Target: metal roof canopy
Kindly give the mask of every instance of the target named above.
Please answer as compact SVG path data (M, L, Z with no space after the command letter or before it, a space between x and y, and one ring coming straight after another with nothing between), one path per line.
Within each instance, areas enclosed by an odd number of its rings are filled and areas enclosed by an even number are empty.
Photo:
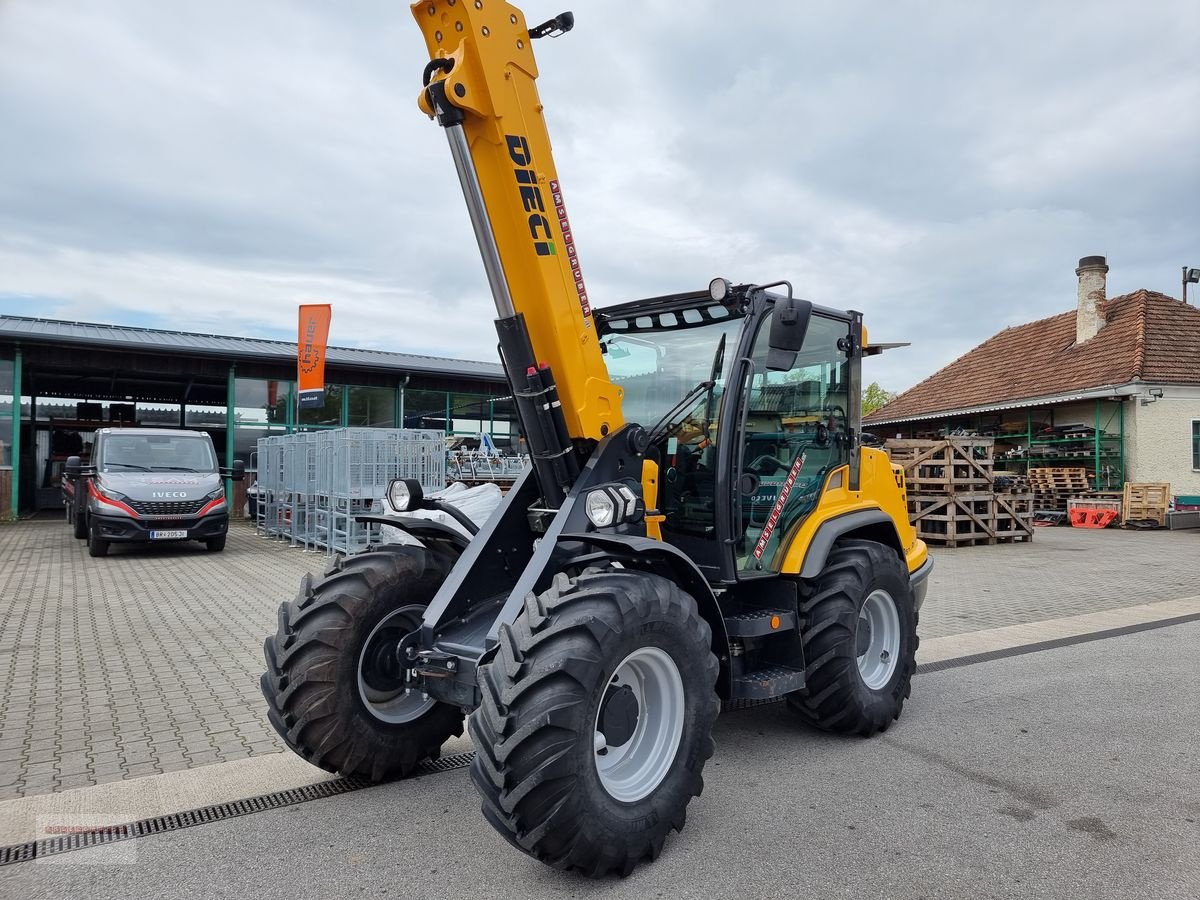
M294 364L297 354L296 344L283 341L174 331L4 315L0 315L0 342L86 347L149 353L263 362L283 362ZM326 357L327 364L331 367L459 377L472 380L501 381L505 376L499 363L453 359L394 352L329 346Z

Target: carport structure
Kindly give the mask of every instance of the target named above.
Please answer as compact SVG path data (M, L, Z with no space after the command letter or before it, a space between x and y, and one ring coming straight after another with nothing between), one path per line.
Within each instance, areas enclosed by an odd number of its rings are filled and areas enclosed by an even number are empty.
M257 439L270 433L347 426L440 428L451 434L491 433L501 444L516 436L509 390L498 364L373 350L331 347L327 350L325 407L298 411L295 392L296 344L283 341L0 315L0 517L17 517L20 513L58 506L58 482L66 455L87 452L96 428L127 425L188 428L210 432L222 464L239 457L252 467Z

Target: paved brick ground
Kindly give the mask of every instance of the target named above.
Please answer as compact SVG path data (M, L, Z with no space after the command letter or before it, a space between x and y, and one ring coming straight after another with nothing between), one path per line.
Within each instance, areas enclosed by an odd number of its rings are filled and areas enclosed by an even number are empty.
M293 594L304 571L323 569L324 558L260 538L245 524L236 525L224 554L207 554L198 543L134 550L115 547L108 558L92 559L62 521L35 521L0 528L0 800L273 752L282 747L267 722L258 690L263 636L274 629L278 603ZM1197 594L1200 534L1193 532L1132 533L1050 529L1038 532L1034 543L935 551L936 567L920 632L935 637Z

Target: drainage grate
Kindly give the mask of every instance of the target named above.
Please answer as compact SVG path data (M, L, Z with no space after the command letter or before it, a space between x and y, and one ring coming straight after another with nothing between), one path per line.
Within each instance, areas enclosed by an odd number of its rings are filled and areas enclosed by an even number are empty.
M1080 644L1138 633L1200 620L1200 612L1187 615L1062 638L993 651L965 656L920 665L916 668L918 675L1009 658L1032 653L1063 648Z
M29 861L39 858L140 837L144 837L339 795L372 786L371 782L361 778L343 777L320 783L259 796L141 820L92 832L83 832L0 847L0 866ZM474 756L473 751L422 762L412 777L441 773L469 766Z

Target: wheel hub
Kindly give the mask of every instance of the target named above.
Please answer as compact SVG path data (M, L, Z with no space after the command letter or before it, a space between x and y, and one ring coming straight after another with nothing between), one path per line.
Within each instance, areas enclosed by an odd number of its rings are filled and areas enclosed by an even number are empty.
M605 738L606 749L624 746L632 737L637 725L640 711L637 697L631 687L627 685L609 686L602 706L600 716L601 730Z
M418 689L414 690L407 678L407 671L399 652L402 640L420 625L424 609L417 606L407 606L392 612L374 628L364 645L358 661L358 685L360 698L370 713L379 720L393 724L400 724L416 720L436 703Z

